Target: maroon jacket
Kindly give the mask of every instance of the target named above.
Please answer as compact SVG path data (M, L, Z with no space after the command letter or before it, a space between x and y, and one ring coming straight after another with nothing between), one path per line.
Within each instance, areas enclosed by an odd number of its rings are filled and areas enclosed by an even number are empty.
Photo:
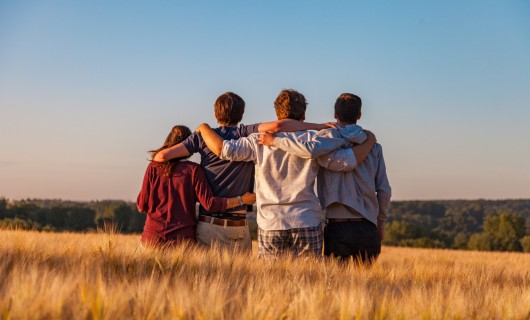
M137 199L137 206L139 211L147 214L147 218L142 235L142 242L160 243L172 242L181 238L195 241L195 230L197 222L195 211L195 207L197 200L207 211L226 211L226 199L214 197L205 175L200 165L187 161L181 161L176 164L174 171L170 176L159 175L156 168L162 164L152 161L147 167L142 187Z

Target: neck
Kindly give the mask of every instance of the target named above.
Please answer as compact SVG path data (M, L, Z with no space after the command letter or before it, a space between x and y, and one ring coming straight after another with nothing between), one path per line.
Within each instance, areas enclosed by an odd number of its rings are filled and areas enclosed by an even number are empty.
M338 120L337 123L337 125L341 126L339 127L344 127L350 125L356 124L356 122L351 123L347 122L345 122Z
M233 125L219 122L218 123L219 126L228 127L236 127L237 125L238 124Z

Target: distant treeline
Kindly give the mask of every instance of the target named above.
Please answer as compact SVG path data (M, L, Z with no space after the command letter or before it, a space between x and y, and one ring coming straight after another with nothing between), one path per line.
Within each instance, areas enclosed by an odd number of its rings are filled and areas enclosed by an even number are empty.
M396 201L392 203L388 222L386 226L385 245L418 247L463 249L491 251L521 251L530 252L530 200L451 200L449 201Z
M127 233L139 233L142 231L146 216L138 212L134 203L115 200L111 200L84 202L77 202L61 200L52 200L30 199L15 201L10 201L4 198L0 198L0 228L8 228L31 229L43 231L89 231L94 230L107 224L111 224L117 228L120 232Z
M387 223L384 244L394 246L463 249L493 251L521 251L530 252L530 200L452 200L448 201L392 201L389 219ZM120 232L129 233L141 233L145 220L145 215L138 213L134 203L114 200L83 202L76 202L60 200L51 200L29 199L16 201L0 198L0 228L8 228L31 229L47 231L90 231L109 223L117 227ZM251 232L256 233L255 223L251 223Z

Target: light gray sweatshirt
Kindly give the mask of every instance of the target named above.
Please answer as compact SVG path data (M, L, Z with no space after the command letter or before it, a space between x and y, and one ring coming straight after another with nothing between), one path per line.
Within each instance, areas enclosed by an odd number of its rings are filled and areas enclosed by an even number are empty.
M364 161L351 171L342 171L329 170L331 165L337 166L328 155L319 156L316 161L321 167L318 175L317 184L318 194L322 208L326 209L333 204L341 204L351 208L376 225L378 221L384 222L388 216L391 194L391 189L388 179L381 144L375 144ZM342 138L348 141L348 149L356 144L360 144L366 140L366 135L361 127L357 125L349 125L342 128L321 130L316 135L320 137L333 138ZM303 141L286 140L282 138L276 138L274 142L275 146L287 152L303 157L312 157L309 146ZM328 212L325 213L329 219ZM336 215L336 210L332 211Z
M356 165L356 160L351 148L345 149L340 149L345 143L344 138L334 139L317 137L315 132L309 131L278 133L276 139L280 138L292 146L295 153L300 152L307 155L304 159L281 150L276 147L266 147L258 143L259 134L255 134L236 140L224 141L220 159L235 161L253 161L255 165L256 201L258 211L257 218L258 226L263 230L284 230L300 228L315 227L319 225L323 217L323 213L317 196L314 191L314 186L319 170L316 158L325 154L329 168L337 170L352 170ZM296 145L304 143L303 148L297 149Z

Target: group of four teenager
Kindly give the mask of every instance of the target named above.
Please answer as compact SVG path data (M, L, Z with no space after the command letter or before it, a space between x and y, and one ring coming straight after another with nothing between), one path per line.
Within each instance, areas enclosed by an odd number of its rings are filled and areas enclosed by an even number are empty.
M235 93L227 92L218 97L214 105L214 111L219 127L212 129L206 124L201 124L193 134L186 126L174 126L163 146L151 152L152 160L148 166L137 202L138 210L148 214L142 237L142 243L165 246L185 241L195 242L206 247L215 246L251 252L252 246L246 215L252 211L252 204L257 203L258 242L259 255L266 257L288 254L292 256L309 255L321 256L324 245L324 254L371 262L379 256L391 194L381 147L371 132L364 130L356 124L361 116L361 98L349 93L341 94L334 105L335 123L318 124L304 122L307 102L302 94L294 90L282 90L274 102L278 121L249 125L239 124L243 117L245 101ZM200 153L201 165L184 160L194 153ZM198 218L194 208L198 201L200 205ZM317 181L318 197L315 193L315 181Z

